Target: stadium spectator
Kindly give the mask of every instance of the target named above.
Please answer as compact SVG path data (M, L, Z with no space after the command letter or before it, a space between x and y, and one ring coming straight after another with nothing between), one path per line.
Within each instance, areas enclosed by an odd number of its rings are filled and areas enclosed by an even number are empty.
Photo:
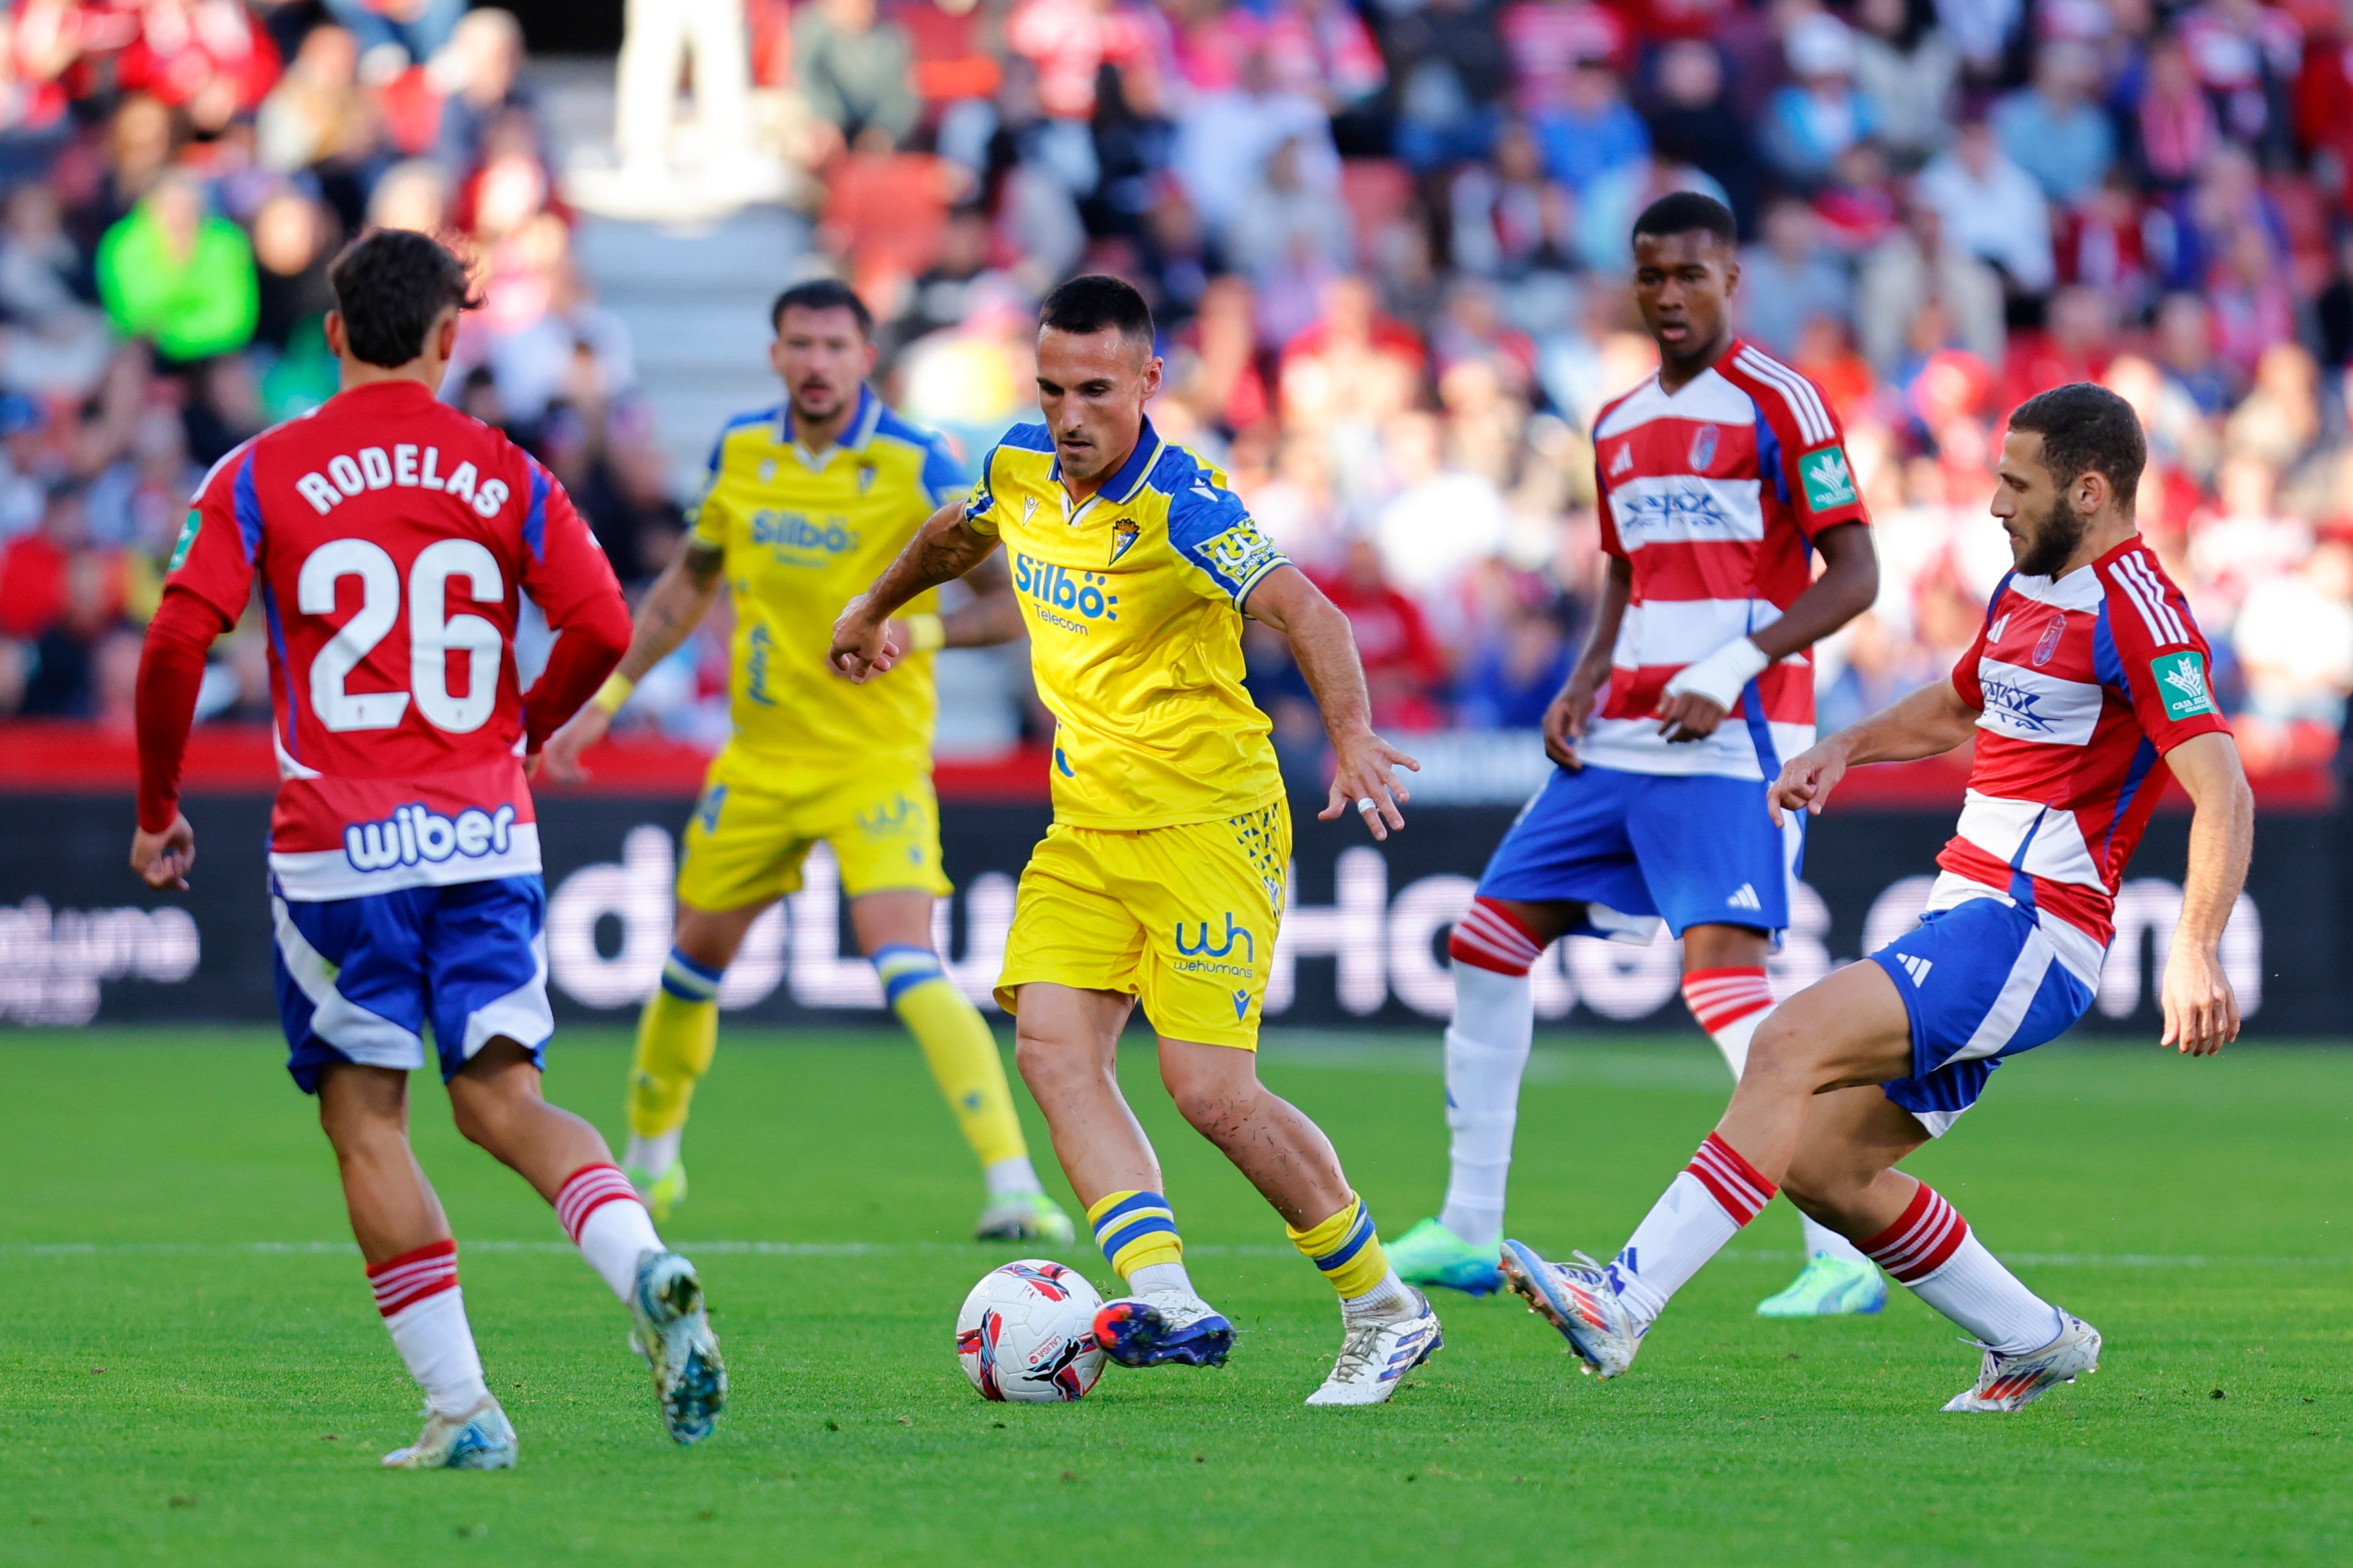
M2032 85L2005 97L1991 111L1990 124L2004 156L2037 180L2051 201L2064 205L2078 202L2103 181L2116 155L2112 122L2090 98L2097 78L2097 61L2086 46L2065 40L2045 44L2038 56Z
M1741 285L1736 299L1743 335L1755 340L1778 357L1788 359L1794 353L1806 325L1818 317L1841 322L1849 319L1852 289L1846 270L1822 247L1811 208L1792 197L1771 204L1765 215L1763 241L1742 247Z
M1558 102L1535 111L1531 122L1548 174L1580 195L1602 176L1648 154L1651 143L1647 126L1626 100L1618 74L1608 52L1589 52L1577 58Z
M1960 68L1960 56L1949 36L1936 25L1940 7L1927 0L1862 0L1856 10L1854 76L1857 88L1878 112L1877 140L1890 152L1916 165L1936 151L1950 132L1949 110Z
M905 30L891 20L878 18L875 0L815 0L796 11L791 30L796 84L809 110L850 145L873 152L896 148L914 128L923 110L913 79L913 46Z
M2045 295L2056 280L2046 197L2034 179L2004 154L1990 126L1980 118L1964 121L1952 148L1932 159L1920 174L1917 189L1938 214L1946 232L1957 246L2000 268L2009 294L2022 296Z
M1376 725L1390 730L1426 731L1441 727L1443 712L1438 702L1446 677L1444 656L1417 600L1387 580L1382 546L1360 534L1347 541L1338 571L1311 574L1317 584L1348 617L1365 672Z
M1794 80L1778 89L1769 100L1762 134L1767 155L1784 176L1803 188L1822 180L1846 148L1874 136L1878 127L1877 105L1855 89L1856 54L1852 32L1843 22L1823 11L1801 15L1789 27L1786 41L1787 67Z
M1715 44L1701 38L1686 38L1667 45L1659 54L1654 70L1655 100L1644 110L1651 143L1660 157L1701 170L1722 188L1743 232L1754 232L1763 179L1751 127L1743 120L1727 93L1723 58Z
M205 192L192 177L174 174L157 182L128 216L108 229L94 257L98 286L111 321L121 334L148 339L167 360L185 363L237 350L252 338L259 315L258 286L250 241L234 222L208 209Z

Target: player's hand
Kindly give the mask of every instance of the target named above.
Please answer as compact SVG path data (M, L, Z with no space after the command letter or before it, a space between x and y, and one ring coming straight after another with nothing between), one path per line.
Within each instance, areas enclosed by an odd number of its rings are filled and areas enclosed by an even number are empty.
M2159 1046L2173 1046L2183 1055L2204 1056L2218 1052L2225 1043L2237 1039L2242 1021L2233 989L2215 953L2186 942L2171 947L2161 987L2160 999L2164 1023Z
M1674 697L1661 712L1660 734L1671 743L1685 743L1703 740L1713 734L1726 714L1727 709L1709 698L1694 691L1685 691Z
M581 762L583 753L607 735L613 716L593 702L584 706L549 738L535 757L539 767L554 784L570 784L585 782L591 776ZM533 759L526 758L527 776L538 776L532 769Z
M130 858L132 868L152 888L159 890L187 889L186 877L195 858L194 829L184 814L176 814L172 825L159 834L142 829L136 830Z
M1848 763L1843 751L1826 742L1810 749L1787 763L1767 792L1767 812L1776 828L1784 825L1784 811L1804 810L1810 815L1820 815L1829 796L1847 771Z
M1398 806L1409 801L1409 792L1391 770L1396 767L1419 772L1419 761L1391 746L1370 730L1335 741L1335 771L1325 808L1318 814L1318 820L1335 820L1351 808L1357 811L1377 840L1385 840L1391 829L1401 830L1405 823Z
M1584 765L1575 752L1575 743L1584 736L1593 710L1599 681L1598 676L1588 674L1580 662L1549 706L1541 721L1546 756L1558 765L1575 772Z
M830 668L859 685L874 675L886 673L894 667L906 643L892 638L895 623L875 618L867 613L868 595L861 595L850 600L836 622L828 660ZM896 627L903 637L904 627Z

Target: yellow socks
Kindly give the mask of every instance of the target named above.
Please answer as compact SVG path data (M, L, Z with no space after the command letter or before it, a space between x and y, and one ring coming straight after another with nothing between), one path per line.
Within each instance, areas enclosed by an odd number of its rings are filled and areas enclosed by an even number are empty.
M890 944L871 955L888 1003L918 1042L938 1086L955 1114L963 1132L983 1166L990 1171L993 1190L1008 1162L1020 1161L1018 1173L1029 1173L1026 1142L1013 1104L996 1039L976 1008L948 980L936 955L926 948ZM1026 1190L1037 1190L1034 1174L1029 1175Z
M665 963L660 985L641 1011L628 1097L628 1120L633 1133L643 1139L657 1138L682 1128L696 1082L709 1068L715 1053L720 972L705 968L673 950Z
M1183 1247L1170 1208L1163 1195L1140 1189L1110 1193L1090 1206L1086 1214L1097 1244L1114 1270L1132 1282L1139 1270L1163 1265L1181 1265Z
M1360 1198L1352 1194L1348 1204L1333 1216L1304 1231L1285 1227L1294 1246L1319 1268L1345 1303L1366 1296L1383 1285L1390 1271L1371 1215Z

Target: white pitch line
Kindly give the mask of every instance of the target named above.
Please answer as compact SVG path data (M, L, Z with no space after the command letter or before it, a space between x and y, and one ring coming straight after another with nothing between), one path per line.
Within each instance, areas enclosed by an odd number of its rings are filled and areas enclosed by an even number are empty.
M359 1251L351 1241L259 1242L127 1242L0 1243L0 1258L53 1259L89 1257L354 1257ZM837 1258L1001 1253L1011 1249L1002 1243L836 1243L742 1239L678 1240L677 1249L688 1255ZM2337 1268L2353 1267L2353 1258L2007 1252L2000 1255L2005 1263L2019 1267L2133 1268ZM461 1239L463 1252L569 1256L575 1247L561 1239ZM1198 1256L1251 1258L1286 1258L1297 1256L1293 1248L1271 1245L1187 1244L1187 1252ZM1736 1261L1781 1263L1802 1261L1805 1255L1794 1249L1732 1248L1718 1255Z

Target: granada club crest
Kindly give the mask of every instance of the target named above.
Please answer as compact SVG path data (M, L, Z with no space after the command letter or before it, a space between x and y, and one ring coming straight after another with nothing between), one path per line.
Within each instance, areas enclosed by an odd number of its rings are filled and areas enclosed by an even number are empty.
M1695 432L1689 453L1688 467L1695 473L1703 473L1709 468L1718 449L1719 435L1718 427L1712 424L1702 424Z
M2038 668L2046 666L2054 656L2063 637L2066 626L2066 617L2063 612L2055 615L2045 626L2032 652L2031 662Z

